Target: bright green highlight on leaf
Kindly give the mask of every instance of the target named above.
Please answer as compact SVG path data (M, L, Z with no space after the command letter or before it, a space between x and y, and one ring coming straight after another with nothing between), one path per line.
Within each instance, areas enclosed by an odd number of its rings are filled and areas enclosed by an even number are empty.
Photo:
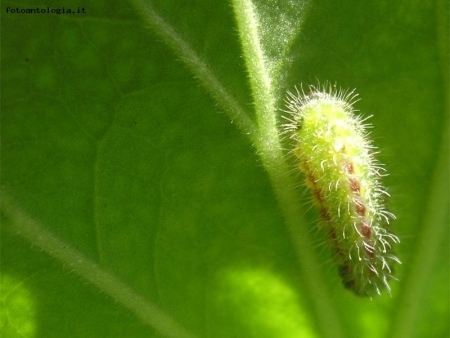
M253 269L246 269L224 272L224 277L223 288L220 293L219 304L225 308L229 308L231 312L236 314L237 320L243 321L243 326L256 337L278 337L291 338L302 337L307 338L316 336L306 313L300 306L298 294L279 277L267 271Z
M20 281L8 274L2 273L0 279L0 328L1 336L13 338L13 337L30 338L35 336L36 330L36 313L35 302L30 291L26 286L26 283Z

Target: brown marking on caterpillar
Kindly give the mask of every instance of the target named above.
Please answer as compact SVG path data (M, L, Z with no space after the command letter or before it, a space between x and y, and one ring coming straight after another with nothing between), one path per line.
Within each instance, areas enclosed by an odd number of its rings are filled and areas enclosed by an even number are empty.
M303 163L301 167L302 167L307 174L307 180L306 178L307 183L311 188L313 191L318 203L322 208L323 206L323 198L317 186L314 176L306 163Z
M372 236L372 229L369 225L368 226L364 220L361 224L361 232L364 237L368 240L370 240Z
M323 197L320 191L317 186L316 181L307 164L303 162L302 166L305 171L307 174L307 181L309 184L314 194L315 199L320 208L321 214L324 219L329 223L332 223L332 220L327 209L324 205L323 201ZM335 239L337 238L332 236L334 240Z
M322 204L321 214L327 222L331 223L331 217L330 217L328 212L324 206Z
M350 178L349 180L350 186L351 189L354 193L359 195L360 191L360 185L358 181L354 178Z
M357 213L361 216L365 216L366 207L364 205L361 200L360 201L359 199L355 201L355 208Z
M347 174L353 174L354 172L353 164L348 162L345 162L343 166L344 172Z
M375 252L374 251L367 248L365 248L365 251L368 256L372 259L374 258L375 254Z

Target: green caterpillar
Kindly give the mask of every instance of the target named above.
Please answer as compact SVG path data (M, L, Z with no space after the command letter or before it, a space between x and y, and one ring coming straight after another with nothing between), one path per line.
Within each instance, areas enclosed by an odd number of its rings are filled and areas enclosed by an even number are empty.
M385 170L374 158L374 147L368 137L366 121L355 114L353 108L357 95L352 91L337 90L329 84L321 87L310 86L307 95L303 90L294 93L288 92L286 118L289 122L283 126L296 145L293 152L298 160L300 170L305 174L307 186L311 189L315 203L320 209L328 243L335 253L334 259L338 266L344 286L360 296L371 296L380 294L383 289L390 290L389 279L393 278L393 264L401 262L393 255L393 246L399 242L399 238L390 232L390 220L395 219L394 215L385 209L384 201L389 195L380 184L381 172Z

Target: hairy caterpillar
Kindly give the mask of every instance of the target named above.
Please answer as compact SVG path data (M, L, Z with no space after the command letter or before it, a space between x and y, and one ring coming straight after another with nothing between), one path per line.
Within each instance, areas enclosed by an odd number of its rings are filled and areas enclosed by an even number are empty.
M306 185L311 189L315 203L320 209L327 240L335 254L334 259L339 268L339 273L346 288L361 296L379 295L384 288L390 290L388 280L393 278L393 263L401 263L393 254L393 245L399 242L399 238L391 233L389 223L396 217L385 209L384 201L389 195L380 184L381 171L385 171L374 157L374 147L368 137L366 120L356 115L352 105L357 101L355 91L345 91L336 89L330 84L322 86L310 86L307 94L303 91L289 92L286 100L288 116L284 117L289 121L284 126L285 131L295 143L294 154L298 160L300 169L306 177Z

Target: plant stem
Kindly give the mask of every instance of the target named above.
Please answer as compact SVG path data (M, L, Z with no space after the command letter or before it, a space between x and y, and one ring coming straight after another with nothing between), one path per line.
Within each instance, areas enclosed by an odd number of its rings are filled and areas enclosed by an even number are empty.
M258 35L258 20L252 2L248 0L234 0L233 3L245 58L250 76L250 83L254 97L259 134L258 141L255 145L259 154L268 173L287 224L294 248L305 279L305 283L308 291L304 293L309 295L314 308L319 329L324 336L331 337L344 337L341 326L323 277L318 268L320 266L313 249L312 242L305 226L306 223L299 208L300 202L295 186L295 182L289 172L289 168L282 150L280 135L277 128L275 100L271 86L272 81L270 77Z

